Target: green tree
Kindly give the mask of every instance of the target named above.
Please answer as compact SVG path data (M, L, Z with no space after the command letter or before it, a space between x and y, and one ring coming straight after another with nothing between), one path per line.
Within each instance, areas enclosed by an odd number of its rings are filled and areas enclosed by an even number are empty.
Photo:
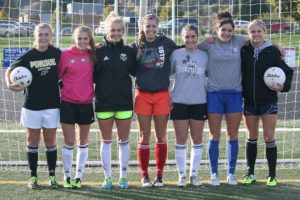
M169 20L170 16L171 18L172 6L172 1L168 1L164 4L166 5L161 9L159 17L160 19L160 21L165 21Z
M300 5L299 1L291 0L281 0L281 12L283 16L292 16L292 17L295 21L299 21L300 19ZM269 0L275 8L278 13L279 11L279 0Z
M103 14L103 18L105 18L102 20L105 20L107 16L108 16L111 11L114 11L114 5L112 4L108 5L107 5L104 10Z
M2 20L6 20L8 18L7 14L4 9L1 9L0 12L0 19Z

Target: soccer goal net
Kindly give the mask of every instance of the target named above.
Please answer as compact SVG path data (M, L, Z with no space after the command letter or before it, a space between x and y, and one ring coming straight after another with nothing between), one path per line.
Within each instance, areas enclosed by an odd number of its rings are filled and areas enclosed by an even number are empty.
M237 34L246 34L245 29L251 20L256 19L263 20L267 27L267 37L275 44L286 49L285 60L294 70L294 78L290 92L279 94L279 118L276 133L276 139L278 147L278 162L287 167L291 163L300 163L300 139L299 135L300 129L300 104L298 100L300 96L299 86L300 48L300 7L299 0L171 0L115 0L55 0L19 0L17 1L0 1L0 61L1 65L0 98L0 166L18 166L27 164L25 151L26 147L25 130L19 125L20 113L23 100L23 94L10 91L6 88L4 78L5 70L18 56L32 47L33 39L32 32L36 24L42 22L51 24L54 30L53 43L64 50L73 43L71 35L76 27L80 25L86 25L90 27L94 34L96 42L102 43L104 32L104 18L113 10L123 17L126 25L126 33L124 39L127 44L137 39L140 17L148 13L156 14L160 18L159 29L180 44L182 42L180 32L183 26L187 24L193 24L198 27L201 39L204 38L205 33L214 32L214 21L218 12L227 10L233 15ZM100 165L100 132L96 122L92 126L89 141L89 165ZM134 117L133 119L130 136L131 146L131 164L137 164L138 125ZM174 155L175 136L172 121L168 121L168 164L175 164ZM241 122L239 137L240 148L238 163L245 163L246 130L243 122ZM262 138L262 130L260 125L260 137L258 145L258 162L265 163L265 145ZM220 162L226 163L225 122L222 131L222 139L220 149ZM207 152L208 130L207 124L205 128L203 163L208 164ZM46 164L45 153L41 139L39 151L39 164ZM113 163L117 163L118 157L118 148L116 136L114 137L113 150ZM151 164L155 159L155 138L152 136L151 149ZM59 150L63 145L63 134L59 127L57 134ZM58 152L61 161L61 151Z

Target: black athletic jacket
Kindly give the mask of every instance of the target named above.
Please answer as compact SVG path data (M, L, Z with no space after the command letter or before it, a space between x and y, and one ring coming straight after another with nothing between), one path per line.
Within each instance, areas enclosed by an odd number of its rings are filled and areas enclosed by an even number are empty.
M256 50L249 41L241 48L242 68L242 79L243 95L245 104L255 106L258 104L260 105L265 104L274 103L278 101L278 97L277 92L272 90L267 87L263 80L264 72L270 67L279 67L285 72L286 76L286 80L282 92L286 92L290 90L292 81L293 71L284 61L281 57L281 54L277 47L270 44L264 45ZM267 41L264 42L267 43Z
M104 37L104 45L96 49L96 63L94 72L95 94L95 112L122 111L133 110L132 81L130 75L134 75L136 68L136 58L134 50L130 47L124 45L122 41L115 44L108 42Z

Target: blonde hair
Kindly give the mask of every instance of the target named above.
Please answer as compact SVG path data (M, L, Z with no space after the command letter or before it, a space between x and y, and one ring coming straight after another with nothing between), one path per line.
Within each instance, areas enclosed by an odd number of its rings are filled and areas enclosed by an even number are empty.
M248 26L247 29L249 33L249 30L252 25L256 25L262 28L265 33L267 32L266 26L264 22L260 20L256 19L252 21L251 21Z
M52 35L52 29L51 25L45 23L41 23L37 25L36 24L34 31L34 38L33 47L36 48L38 47L38 31L43 28L47 28L49 30L51 37ZM51 40L49 45L52 46L54 45L51 44Z
M85 26L80 26L75 29L73 34L73 38L77 36L78 36L78 34L82 32L87 33L88 36L90 40L89 43L89 52L90 58L95 64L96 58L96 51L95 42L91 31L89 27Z
M114 11L110 12L110 14L109 14L104 22L105 22L105 30L107 34L110 30L109 29L112 23L116 22L117 23L121 24L123 31L124 34L125 32L125 24L122 18L117 15Z

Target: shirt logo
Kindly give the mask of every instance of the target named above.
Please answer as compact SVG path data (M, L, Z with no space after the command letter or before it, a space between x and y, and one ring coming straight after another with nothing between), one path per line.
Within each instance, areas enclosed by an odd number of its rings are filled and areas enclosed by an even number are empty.
M105 61L110 60L109 57L105 56L103 60Z
M122 53L121 55L120 53L120 58L122 61L126 61L127 59L127 55Z

